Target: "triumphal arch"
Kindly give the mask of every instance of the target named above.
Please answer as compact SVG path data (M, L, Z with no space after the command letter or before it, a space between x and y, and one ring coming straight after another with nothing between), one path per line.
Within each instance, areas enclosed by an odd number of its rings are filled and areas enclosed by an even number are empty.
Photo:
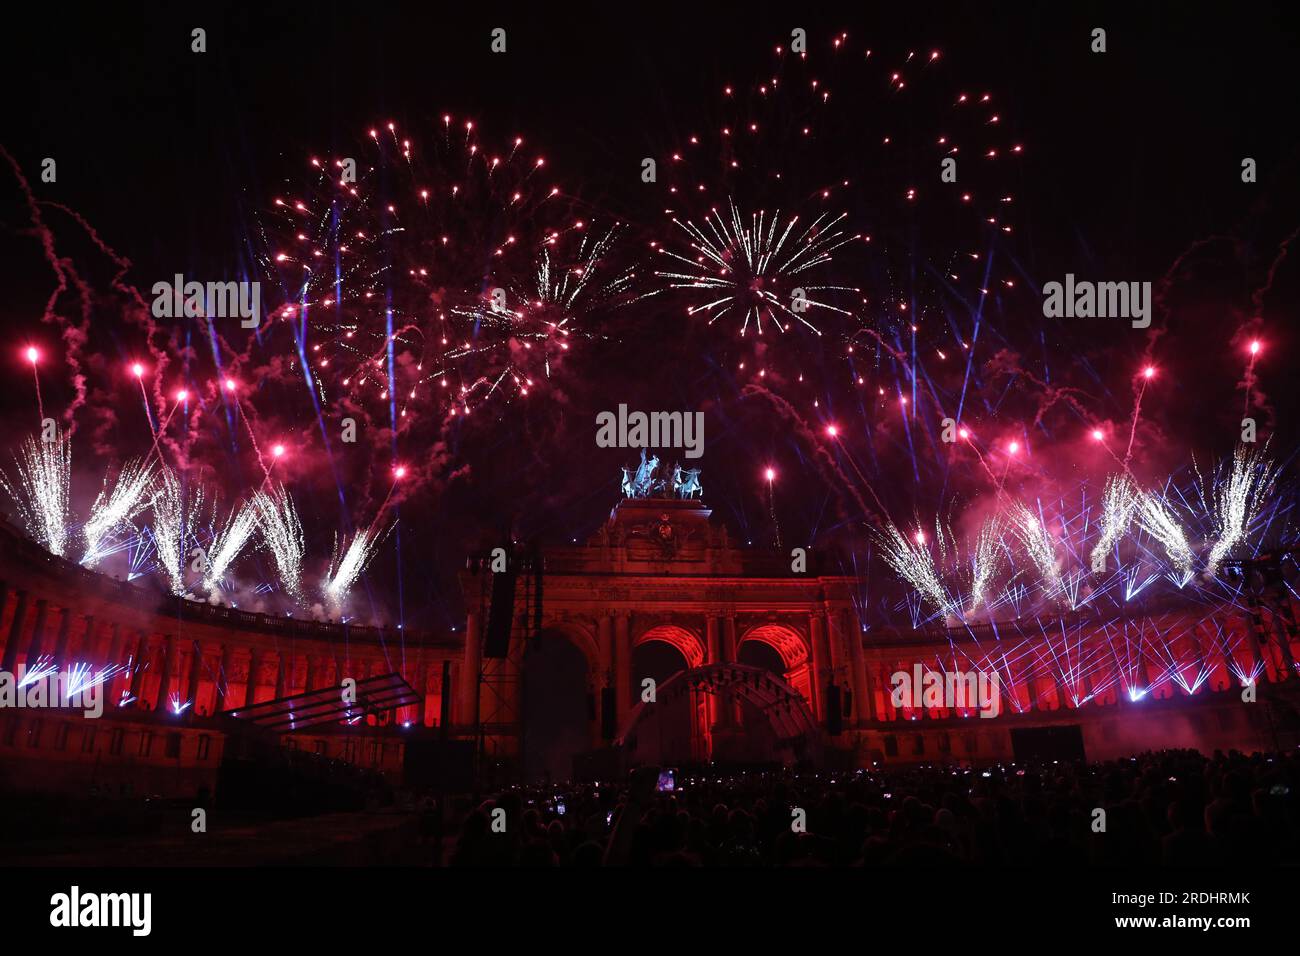
M568 776L575 757L617 757L616 764L830 762L839 766L931 761L981 764L1040 754L1108 759L1149 749L1266 747L1285 722L1279 715L1297 690L1293 662L1300 654L1300 635L1270 636L1267 609L1248 616L1231 607L1160 606L1131 621L1074 614L988 622L934 622L907 629L872 621L860 609L858 580L839 556L808 549L806 564L789 548L754 547L735 540L704 502L698 469L664 468L644 456L640 467L623 470L622 497L602 527L584 543L530 550L513 546L511 587L479 557L461 575L468 616L462 662L452 670L454 732L476 740L481 756L523 766L525 776ZM900 675L996 673L1000 694L997 708L899 701L895 687ZM1243 705L1242 698L1255 685L1270 699L1268 708Z
M854 578L829 572L829 556L808 551L806 560L737 543L698 497L698 474L673 472L674 477L647 489L625 476L624 495L600 530L587 541L519 558L508 644L484 651L493 604L493 578L485 561L471 567L461 577L467 600L466 663L461 670L460 713L479 714L484 752L506 756L546 745L529 724L545 723L548 710L573 712L573 681L548 687L530 673L530 659L542 642L560 640L573 648L585 683L583 745L594 752L611 746L626 754L659 761L814 759L820 754L829 713L844 711L867 696L860 627L853 603Z

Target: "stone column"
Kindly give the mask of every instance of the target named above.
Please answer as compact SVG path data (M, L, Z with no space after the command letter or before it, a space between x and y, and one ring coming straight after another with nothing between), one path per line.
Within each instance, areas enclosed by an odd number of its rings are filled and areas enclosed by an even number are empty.
M717 614L709 613L706 617L706 639L707 661L711 664L721 662L721 639L719 621ZM721 693L708 694L709 708L708 718L710 731L718 729L722 716Z
M110 625L109 647L104 664L106 669L122 665L123 643L120 626L115 622ZM120 694L114 694L115 689L118 684L118 675L114 674L105 681L105 700L111 706L116 706L116 701L120 700ZM88 632L93 634L94 624L94 618L88 616Z
M820 625L826 644L830 669L828 684L832 681L839 686L841 698L841 715L843 711L843 694L845 689L852 686L845 658L845 648L835 625L834 611L823 609L818 615Z
M274 695L274 699L278 700L284 698L287 694L286 654L282 651L277 652L277 674Z
M467 615L466 632L466 640L461 677L461 712L460 719L467 727L477 724L479 712L481 653L482 653L479 614L470 611Z
M97 623L94 615L86 615L80 653L92 666L99 660L97 652L100 645L100 640L98 636ZM112 650L111 640L113 632L110 630L109 646L105 650L108 655ZM107 663L112 663L111 657L107 657ZM120 655L120 646L118 651Z
M62 669L67 655L73 611L71 607L64 607L54 651L53 658L56 668Z
M810 641L812 649L813 667L812 681L815 686L815 713L818 720L823 722L827 719L826 698L826 691L831 675L827 642L823 618L818 612L809 615L809 625Z
M873 666L873 670L877 684L882 688L882 704L878 719L888 721L897 720L897 712L892 703L891 696L893 685L891 681L892 674L883 662L877 660Z
M604 684L612 690L616 684L614 675L616 651L615 646L613 619L607 612L597 615L596 622L597 666L601 671L601 678Z
M1242 670L1241 665L1237 663L1233 649L1233 643L1231 639L1231 631L1229 623L1228 632L1228 638L1222 641L1219 646L1225 670L1229 688L1234 688L1238 679L1237 672Z
M165 712L169 702L168 699L172 688L173 672L176 666L177 650L175 637L167 634L164 639L163 666L157 693L157 699L154 703L154 711Z
M137 635L135 646L135 652L132 658L132 667L133 667L128 696L133 699L132 704L137 704L140 700L143 692L148 652L148 636L142 632Z
M203 661L203 652L201 644L197 641L192 641L190 668L186 692L186 698L190 703L191 712L197 712Z
M867 679L865 658L861 637L861 629L851 609L842 609L839 613L843 635L848 644L851 677L854 695L854 703L852 721L858 724L875 717L874 702L871 698L870 687Z
M3 656L0 660L0 669L10 673L14 672L20 642L28 605L29 597L27 590L18 590L17 595L17 602Z
M36 616L25 660L25 667L29 672L33 669L42 652L45 626L48 612L48 602L44 599L38 599L36 603Z
M605 746L607 742L604 737L604 694L615 694L613 631L612 622L608 614L600 614L596 621L597 660L596 665L597 671L593 681L596 691L597 730L594 738L596 748ZM615 704L614 725L611 731L610 743L616 737L619 731L616 705Z
M252 707L256 702L256 696L257 680L262 658L260 650L252 647L249 652L248 675L245 692L244 707Z
M319 676L318 657L308 653L306 666L305 691L309 692L315 690L318 684Z
M463 718L460 714L462 703L458 689L462 688L463 684L461 672L463 665L461 661L452 660L448 675L451 683L443 686L443 693L448 695L448 704L447 708L451 726L463 724ZM451 727L447 727L449 732Z
M723 663L735 663L737 656L737 634L734 610L729 610L723 618L722 622L720 642L720 655ZM722 713L720 722L726 729L736 729L740 724L739 702L730 688L725 688L721 696L722 700L721 705Z
M233 655L231 645L227 643L221 646L221 655L219 668L214 681L215 691L213 715L219 714L226 708L229 676L232 668Z
M614 620L614 651L616 715L619 726L623 726L633 706L632 699L632 647L630 635L630 621L628 612L616 612Z

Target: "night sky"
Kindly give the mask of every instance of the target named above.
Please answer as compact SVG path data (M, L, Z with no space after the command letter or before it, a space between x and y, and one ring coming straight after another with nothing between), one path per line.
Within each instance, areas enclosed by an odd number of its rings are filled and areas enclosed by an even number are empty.
M329 329L282 322L249 346L238 328L223 328L240 365L240 399L259 441L292 448L277 472L302 512L313 576L335 538L372 522L389 527L352 614L445 628L462 615L453 577L467 550L505 531L558 544L592 534L619 498L618 472L637 452L596 448L594 414L626 402L631 408L705 412L704 499L739 540L767 546L774 535L763 468L775 467L774 504L784 543L835 543L883 615L892 604L878 595L886 574L868 554L884 513L901 526L949 521L960 538L1003 491L1043 505L1095 495L1121 458L1143 487L1185 483L1233 451L1245 408L1285 472L1296 448L1296 231L1300 228L1295 13L1281 4L944 4L877 9L735 4L472 5L466 14L431 5L312 3L250 9L214 3L183 13L170 4L39 10L1 42L9 103L0 140L33 188L44 223L89 290L62 295L54 311L86 329L81 352L88 394L75 419L72 510L84 514L105 468L152 447L138 387L124 370L150 351L113 281L114 265L66 211L73 210L131 265L123 280L142 292L179 272L198 280L269 279L265 255L279 240L274 198L301 194L309 156L363 155L367 131L391 121L418 141L468 117L488 144L522 137L563 192L552 212L525 221L525 236L560 218L622 227L603 268L634 272L633 289L575 318L571 350L538 388L486 398L467 422L419 401L393 437L387 403L357 396L364 433L357 445L323 447L346 392L333 369L315 368L322 386L309 391L295 356L339 344ZM863 291L848 311L817 319L819 330L740 337L738 321L687 315L698 294L656 282L660 246L685 247L665 208L696 221L730 197L746 210L844 214L852 242L819 275ZM23 349L38 346L43 404L60 414L75 395L59 324L40 320L55 283L13 169L1 163L0 209L5 357L3 464L36 423L35 392ZM209 409L173 423L178 442L191 429L189 473L219 490L224 509L263 480L244 428L217 396ZM1159 297L1149 330L1120 319L1044 319L1040 288L1071 273L1100 281L1152 281ZM216 383L209 330L189 319L160 330L153 345L174 357L163 391ZM957 416L976 433L980 455L939 441L940 418ZM937 132L961 141L958 184L940 184ZM395 266L417 265L424 251L402 237L382 250ZM797 27L808 31L808 61L776 51ZM239 566L245 582L272 576L264 554ZM460 285L474 293L498 282L481 269L468 269ZM1262 343L1252 386L1243 388L1251 340ZM207 53L190 53L190 29L207 29ZM1092 28L1107 29L1107 53L1089 52ZM292 301L282 286L265 292L267 310ZM40 182L42 158L57 159L57 183ZM658 183L641 181L642 158L657 158ZM507 53L489 51L492 28L507 30ZM1258 161L1258 183L1241 182L1242 158ZM413 473L390 497L395 461ZM1019 459L1003 462L1010 441L1024 445ZM1102 430L1109 457L1087 436Z

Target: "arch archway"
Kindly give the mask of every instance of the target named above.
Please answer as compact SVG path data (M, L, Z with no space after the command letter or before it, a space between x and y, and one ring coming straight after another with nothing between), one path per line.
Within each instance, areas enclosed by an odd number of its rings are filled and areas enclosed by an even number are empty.
M658 688L655 703L638 702L626 719L615 741L631 763L669 763L682 759L680 755L665 749L663 738L653 725L668 710L662 705L685 699L693 709L711 697L728 693L741 700L745 706L763 718L770 729L771 752L765 755L751 755L751 758L788 765L805 760L819 760L821 752L821 734L811 709L798 691L778 676L763 668L733 663L712 663L679 672Z
M654 730L659 752L670 755L674 763L703 759L707 752L707 745L703 738L709 721L704 698L675 696L671 700L658 698L658 690L683 673L704 663L705 647L697 634L685 627L669 624L654 626L636 637L634 643L631 664L631 701L641 703L647 679L654 681L657 700L663 700L664 706L657 710Z
M753 627L742 633L736 654L742 663L766 668L777 674L800 694L810 708L815 708L816 692L809 642L805 635L789 625L770 623Z
M592 660L581 634L549 627L525 642L521 668L520 715L524 744L521 755L524 778L530 780L571 778L573 772L573 756L591 749L591 686Z
M638 635L633 643L635 647L651 641L660 641L671 645L679 651L688 668L699 667L705 663L707 652L705 644L698 632L690 628L676 624L661 624L652 627Z

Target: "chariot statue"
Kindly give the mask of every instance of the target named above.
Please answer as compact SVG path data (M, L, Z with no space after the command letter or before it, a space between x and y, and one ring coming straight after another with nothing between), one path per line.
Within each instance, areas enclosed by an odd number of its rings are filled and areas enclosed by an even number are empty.
M624 497L632 499L663 498L676 498L687 499L702 496L702 488L699 478L701 470L697 468L684 470L680 464L674 464L667 478L659 477L660 459L654 455L648 455L646 450L642 448L640 462L634 470L623 465L622 470L621 490Z

